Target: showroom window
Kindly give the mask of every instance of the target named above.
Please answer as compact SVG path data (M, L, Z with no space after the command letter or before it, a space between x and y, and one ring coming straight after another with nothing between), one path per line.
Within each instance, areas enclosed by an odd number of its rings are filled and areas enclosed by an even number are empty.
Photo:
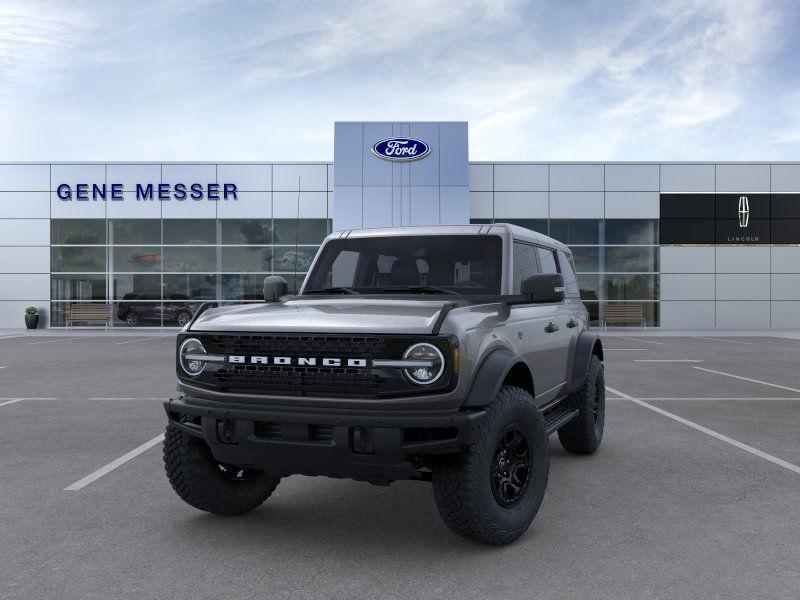
M185 322L202 302L263 302L263 278L277 273L286 279L291 293L298 290L320 244L331 229L331 220L324 219L52 219L51 224L51 326L63 326L71 304L90 302L110 304L114 327L175 327Z
M471 219L472 223L506 222L546 234L568 245L572 251L580 295L590 313L593 325L602 324L603 306L613 303L634 303L642 306L643 312L649 326L659 326L659 220L653 219L518 219L497 216L493 219Z

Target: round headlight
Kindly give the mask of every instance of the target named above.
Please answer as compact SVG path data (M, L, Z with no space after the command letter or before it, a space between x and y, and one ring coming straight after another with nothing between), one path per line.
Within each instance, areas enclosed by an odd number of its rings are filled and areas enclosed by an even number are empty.
M179 351L179 361L182 368L185 373L190 376L195 376L201 373L206 365L205 361L196 359L196 355L205 355L206 351L201 342L195 338L187 338L181 345Z
M426 361L430 363L430 366L411 367L404 369L405 376L412 382L418 385L428 385L438 381L444 372L445 366L444 357L439 349L435 346L429 343L418 343L409 347L405 352L403 356L404 360Z

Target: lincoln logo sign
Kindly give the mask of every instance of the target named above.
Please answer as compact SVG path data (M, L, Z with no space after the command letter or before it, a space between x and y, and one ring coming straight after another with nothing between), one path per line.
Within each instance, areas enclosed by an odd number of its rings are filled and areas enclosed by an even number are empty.
M749 200L747 196L740 196L738 203L738 208L739 228L747 228L749 224L750 211L749 206Z
M372 152L380 158L391 161L411 161L420 159L424 157L430 152L430 148L426 142L412 138L402 137L394 137L382 140L373 145Z

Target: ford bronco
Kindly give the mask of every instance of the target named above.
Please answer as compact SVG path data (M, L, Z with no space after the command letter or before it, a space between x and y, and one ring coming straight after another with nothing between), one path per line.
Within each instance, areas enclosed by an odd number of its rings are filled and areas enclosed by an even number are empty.
M297 295L288 296L286 281L274 275L264 281L265 302L200 309L178 335L176 362L178 398L165 403L168 422L164 444L165 472L178 495L195 508L222 515L238 515L254 509L272 494L282 477L297 474L352 478L383 486L400 479L430 480L441 519L454 533L486 544L507 544L523 534L540 508L549 477L548 439L555 432L566 451L587 455L597 450L603 434L605 399L602 343L590 329L587 312L580 300L571 251L558 241L510 224L351 230L326 237Z

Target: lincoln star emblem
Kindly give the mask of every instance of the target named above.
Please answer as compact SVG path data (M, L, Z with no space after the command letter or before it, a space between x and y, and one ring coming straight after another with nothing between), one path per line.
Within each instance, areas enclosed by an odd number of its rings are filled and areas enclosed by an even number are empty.
M747 228L749 224L750 213L749 204L749 200L747 196L740 196L738 202L738 214L739 224L740 228Z

